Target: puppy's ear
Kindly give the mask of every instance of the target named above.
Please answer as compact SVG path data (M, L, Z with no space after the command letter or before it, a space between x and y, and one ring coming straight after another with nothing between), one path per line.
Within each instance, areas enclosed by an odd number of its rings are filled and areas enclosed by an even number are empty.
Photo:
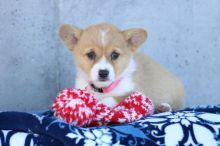
M128 46L133 50L131 51L135 51L142 43L144 43L147 37L147 33L144 29L138 28L131 28L133 29L129 29L122 32L128 44Z
M72 26L68 24L66 24L62 25L59 29L59 34L60 38L64 41L64 43L68 49L69 48L72 52L74 47L77 44L82 32L82 30L74 26Z

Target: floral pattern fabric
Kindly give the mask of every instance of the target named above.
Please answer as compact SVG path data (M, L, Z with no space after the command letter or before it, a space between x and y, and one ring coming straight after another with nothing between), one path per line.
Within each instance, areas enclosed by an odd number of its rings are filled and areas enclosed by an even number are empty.
M169 112L157 114L143 118L135 122L128 124L123 124L107 126L91 127L83 128L72 126L64 122L53 117L53 112L51 111L38 114L34 114L18 112L0 112L0 146L68 146L77 145L94 146L98 145L106 146L113 145L111 146L132 145L132 146L139 145L148 145L152 146L156 145L169 146L183 145L210 146L220 145L220 106L202 106L204 107L189 108L175 112Z

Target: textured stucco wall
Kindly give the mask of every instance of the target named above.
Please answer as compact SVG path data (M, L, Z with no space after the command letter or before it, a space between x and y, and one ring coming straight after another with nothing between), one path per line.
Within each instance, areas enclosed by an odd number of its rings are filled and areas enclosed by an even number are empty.
M46 109L50 104L53 98L60 89L74 85L74 75L75 75L72 56L59 40L56 33L59 25L63 23L71 23L83 28L89 25L104 22L109 22L123 29L134 27L141 27L146 28L149 34L148 41L138 50L143 52L156 60L175 74L184 82L186 89L187 101L187 105L208 104L215 104L220 103L220 13L220 1L216 0L191 0L179 0L175 1L171 0L120 0L122 1L114 0L73 0L67 0L63 1L59 0L51 0L47 1L41 0L13 0L3 1L0 1L0 19L1 23L0 28L0 100L0 110L20 110L29 111Z
M34 0L19 0L21 1L13 0L0 0L0 57L0 110L13 110L30 111L43 110L47 109L59 88L59 68L57 59L59 54L58 53L56 30L57 18L56 9L54 1Z

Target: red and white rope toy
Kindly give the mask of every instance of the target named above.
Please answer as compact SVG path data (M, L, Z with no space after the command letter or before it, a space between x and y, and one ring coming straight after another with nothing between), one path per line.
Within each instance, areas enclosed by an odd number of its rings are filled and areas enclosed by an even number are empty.
M70 89L65 89L59 93L54 102L52 108L54 111L54 115L59 118L71 124L79 126L93 126L113 124L122 123L126 123L135 121L145 116L152 115L154 111L154 107L152 102L149 97L146 96L139 92L134 92L128 97L121 102L116 106L112 108L105 105L105 104L98 102L97 98L96 98L85 90L77 89L68 88Z

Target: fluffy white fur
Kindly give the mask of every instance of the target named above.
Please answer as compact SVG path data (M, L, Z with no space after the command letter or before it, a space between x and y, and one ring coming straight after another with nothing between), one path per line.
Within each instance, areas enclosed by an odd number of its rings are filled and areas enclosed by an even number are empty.
M122 78L122 79L116 88L111 91L112 92L106 93L102 93L94 92L93 90L89 90L88 85L89 85L88 82L90 80L88 76L79 68L77 70L76 87L77 88L85 89L86 87L94 96L98 97L100 101L101 101L109 106L115 106L117 103L114 98L111 97L116 96L122 96L126 93L131 91L134 90L134 83L132 79L132 74L135 70L136 69L136 65L134 59L132 58L128 66L124 71L118 78ZM100 61L98 65L94 65L95 68L100 67L100 62L104 62L102 61L104 60ZM92 74L96 74L95 72ZM96 68L95 70L97 70Z
M115 79L115 74L113 66L109 63L107 61L105 57L103 56L100 60L100 61L95 64L92 68L90 74L90 81L92 81L96 86L97 87L102 88L100 87L105 87L111 84ZM108 81L99 81L98 76L99 78L99 70L108 70L109 72Z

